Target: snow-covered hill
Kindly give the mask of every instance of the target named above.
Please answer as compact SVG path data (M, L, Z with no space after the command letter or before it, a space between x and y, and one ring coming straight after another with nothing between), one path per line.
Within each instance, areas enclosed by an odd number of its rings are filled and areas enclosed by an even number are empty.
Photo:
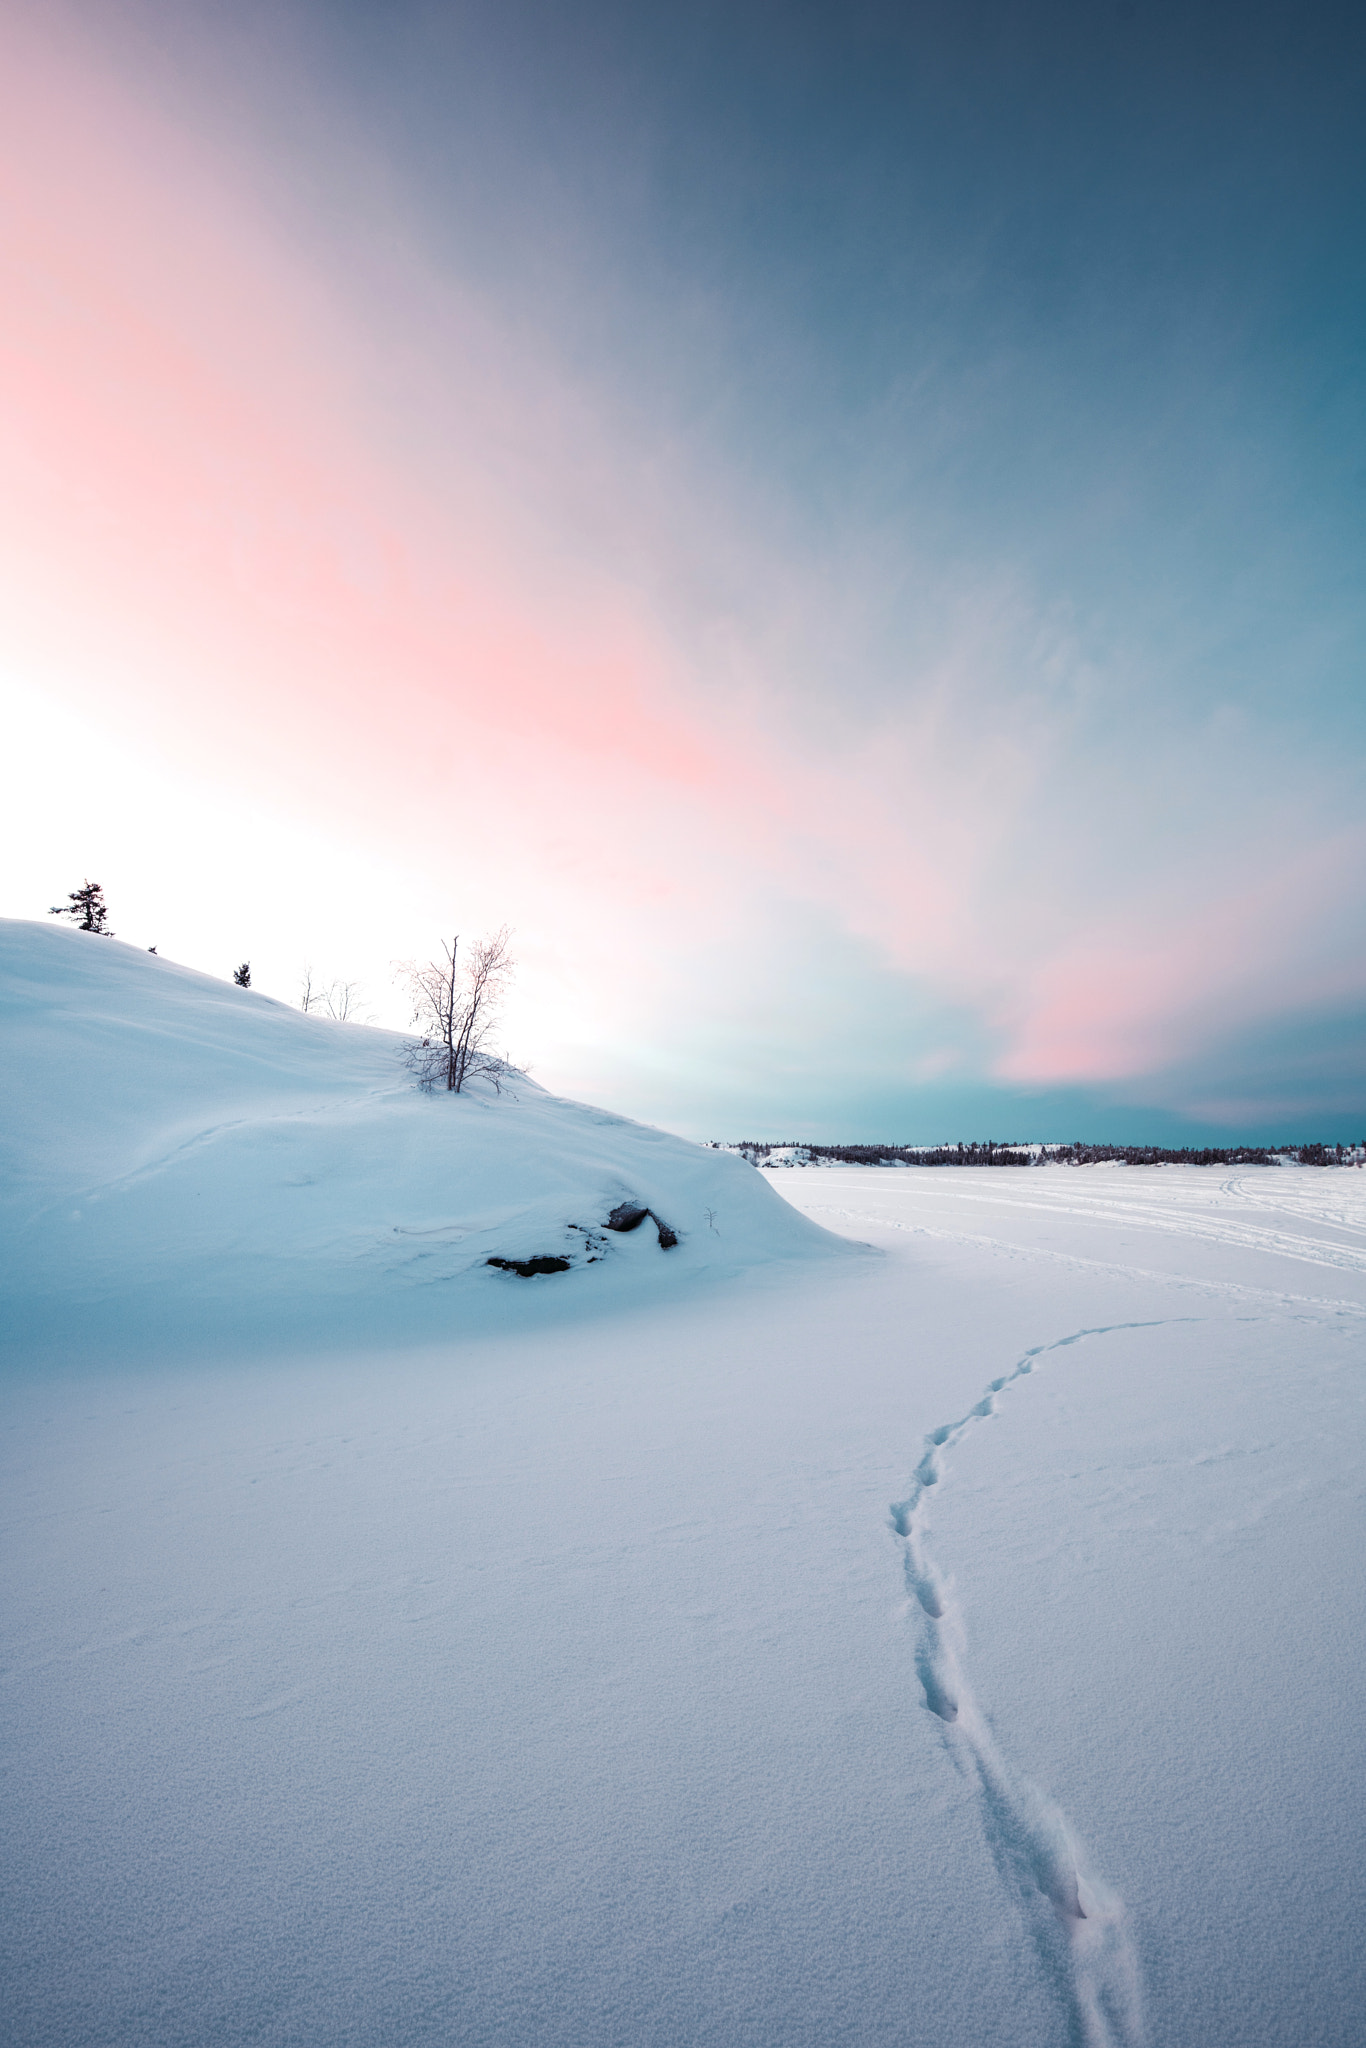
M1284 1169L756 1173L744 1163L519 1087L516 1098L424 1098L407 1083L395 1038L315 1020L93 936L3 926L4 1312L21 1339L0 1370L0 2012L24 2048L623 2048L887 2048L1276 2048L1357 2043L1366 1999L1358 1875L1366 1830L1365 1527L1366 1174ZM586 1235L629 1197L680 1230L670 1251L646 1224L590 1260ZM522 1281L483 1261L575 1246L569 1271ZM767 1269L777 1285L718 1286L709 1277Z
M32 922L0 921L0 1069L4 1076L0 1267L10 1338L22 1344L196 1339L226 1349L243 1340L431 1337L499 1325L552 1292L561 1310L635 1299L775 1260L838 1255L845 1247L792 1210L743 1162L593 1108L559 1099L521 1078L500 1096L484 1083L460 1096L421 1094L402 1064L400 1036L314 1017L103 937ZM629 1234L603 1228L621 1203L647 1206L679 1236L665 1251L650 1220ZM527 1281L487 1261L568 1258L569 1271Z

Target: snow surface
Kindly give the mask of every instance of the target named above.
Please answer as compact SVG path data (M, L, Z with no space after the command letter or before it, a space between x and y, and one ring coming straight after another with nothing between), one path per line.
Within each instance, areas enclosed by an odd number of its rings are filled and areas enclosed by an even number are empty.
M0 1268L12 1335L32 1344L190 1342L235 1350L241 1343L433 1336L507 1323L506 1291L537 1291L529 1282L487 1269L488 1257L571 1256L575 1269L555 1282L575 1310L652 1294L779 1258L840 1255L832 1240L796 1216L741 1162L607 1112L555 1098L522 1076L497 1093L485 1082L457 1095L420 1093L403 1065L400 1035L311 1016L114 941L55 926L0 920L0 1051L6 1083L0 1178ZM625 1199L651 1206L680 1236L680 1246L663 1255L649 1224L627 1237L600 1228Z
M455 1106L393 1088L390 1041L300 1016L89 936L14 926L5 931L8 1294L18 1298L5 1374L3 2011L24 2044L491 2044L563 2048L910 2043L930 2048L1255 2048L1362 2040L1363 1498L1366 1173L1304 1169L797 1170L778 1177L542 1096ZM636 1233L566 1275L523 1282L472 1263L487 1243L526 1251L629 1191L684 1228L677 1254ZM431 1287L374 1245L422 1220L464 1232ZM213 1313L192 1313L207 1268Z

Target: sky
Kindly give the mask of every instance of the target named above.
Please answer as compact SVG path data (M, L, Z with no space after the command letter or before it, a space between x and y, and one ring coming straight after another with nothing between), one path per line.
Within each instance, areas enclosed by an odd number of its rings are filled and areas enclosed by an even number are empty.
M1366 17L1327 6L573 4L332 0L4 0L0 8L0 671L5 727L0 912L37 918L87 876L103 883L119 936L296 1002L303 973L361 983L364 1015L407 1021L393 966L459 933L511 926L520 970L505 1015L507 1050L547 1085L700 1137L1348 1139L1366 1135L1366 125L1360 121Z

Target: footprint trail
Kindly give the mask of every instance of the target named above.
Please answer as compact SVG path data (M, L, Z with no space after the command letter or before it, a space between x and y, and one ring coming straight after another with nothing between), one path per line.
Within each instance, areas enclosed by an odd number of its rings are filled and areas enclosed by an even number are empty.
M1007 1763L968 1682L965 1666L966 1636L961 1610L928 1548L925 1526L926 1499L943 1476L945 1455L975 1424L993 1415L1001 1397L1011 1386L1033 1374L1047 1353L1117 1331L1164 1327L1163 1320L1087 1328L1030 1350L963 1416L930 1432L906 1497L890 1508L892 1530L902 1543L906 1586L920 1619L915 1663L927 1708L941 1720L951 1752L976 1783L990 1848L1003 1881L1019 1901L1042 1961L1065 2009L1071 2048L1140 2048L1144 2038L1137 1961L1122 1902L1092 1869L1063 1811Z

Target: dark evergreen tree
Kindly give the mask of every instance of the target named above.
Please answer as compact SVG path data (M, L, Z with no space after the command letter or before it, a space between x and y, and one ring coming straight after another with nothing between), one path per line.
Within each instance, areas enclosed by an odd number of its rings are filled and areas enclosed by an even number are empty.
M234 984L241 988L250 988L251 984L250 962L244 961L234 971L233 976Z
M49 915L67 915L77 921L78 929L110 936L115 935L107 924L108 911L101 886L86 879L80 889L70 892L68 905L50 907Z

